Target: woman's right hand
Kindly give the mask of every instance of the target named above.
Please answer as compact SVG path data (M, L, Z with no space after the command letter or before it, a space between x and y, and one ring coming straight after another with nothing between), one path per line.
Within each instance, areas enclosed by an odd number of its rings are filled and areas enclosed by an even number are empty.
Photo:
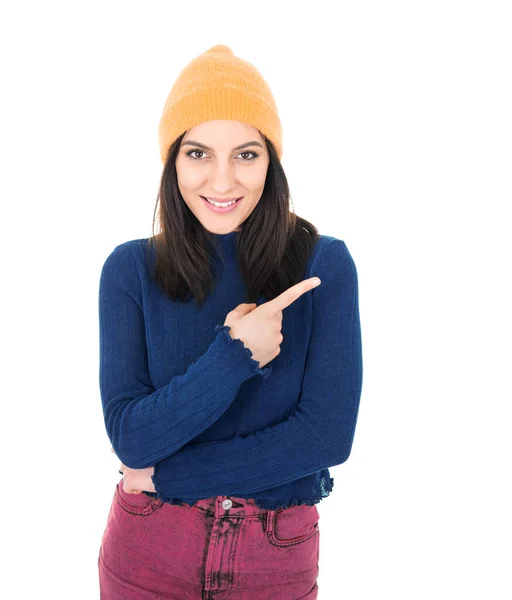
M280 345L284 339L281 333L282 323L282 311L305 293L317 286L320 282L317 278L313 277L302 281L289 288L274 299L261 305L242 303L227 314L224 325L230 326L229 335L234 339L239 339L251 350L253 359L258 361L261 368L276 357L280 352Z

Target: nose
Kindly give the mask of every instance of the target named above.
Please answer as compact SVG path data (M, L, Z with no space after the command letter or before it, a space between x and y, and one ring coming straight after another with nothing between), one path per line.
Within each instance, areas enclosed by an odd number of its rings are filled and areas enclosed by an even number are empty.
M236 167L229 161L226 162L222 161L217 161L217 163L213 165L210 175L210 189L221 198L228 195L230 190L234 188L236 180Z

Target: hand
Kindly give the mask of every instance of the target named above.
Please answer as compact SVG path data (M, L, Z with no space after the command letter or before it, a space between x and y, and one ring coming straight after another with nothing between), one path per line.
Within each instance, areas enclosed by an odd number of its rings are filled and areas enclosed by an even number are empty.
M298 283L287 289L275 298L259 306L254 303L250 304L240 304L227 315L224 324L230 327L229 334L233 339L240 339L246 348L251 350L253 359L258 362L261 368L275 358L280 352L280 345L283 341L282 328L283 310L305 293L317 286L321 282L313 277Z
M123 473L123 487L125 492L131 494L139 494L143 491L156 492L151 476L154 474L154 466L143 469L132 469L121 463L120 469ZM115 454L113 447L111 451Z

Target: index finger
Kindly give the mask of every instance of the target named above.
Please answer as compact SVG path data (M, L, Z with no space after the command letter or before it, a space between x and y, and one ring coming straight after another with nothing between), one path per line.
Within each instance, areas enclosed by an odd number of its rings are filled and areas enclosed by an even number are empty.
M318 277L313 277L302 281L290 287L274 299L269 301L260 307L264 307L263 306L271 312L276 312L281 311L290 305L302 295L314 288L322 282Z

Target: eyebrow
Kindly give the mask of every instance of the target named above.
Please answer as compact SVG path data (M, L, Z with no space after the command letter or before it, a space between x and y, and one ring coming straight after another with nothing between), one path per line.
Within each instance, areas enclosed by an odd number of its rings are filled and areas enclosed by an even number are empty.
M263 146L260 142L256 141L252 141L245 143L235 147L233 150L237 150L242 149L246 147L253 146L258 146L262 148L263 148ZM195 146L208 150L213 151L213 149L203 144L190 140L188 140L182 144L182 146L191 145L191 146Z

